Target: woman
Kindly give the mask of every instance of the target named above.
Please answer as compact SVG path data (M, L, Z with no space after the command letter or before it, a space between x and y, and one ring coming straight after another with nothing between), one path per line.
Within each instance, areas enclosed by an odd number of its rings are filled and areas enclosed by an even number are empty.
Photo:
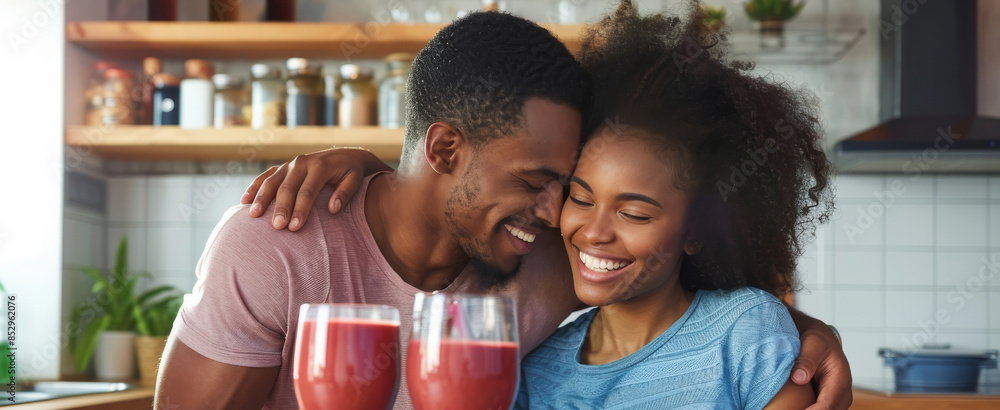
M596 124L596 130L583 149L562 211L560 227L571 263L576 294L586 305L599 306L563 327L525 358L518 408L675 408L687 406L722 408L803 408L812 402L810 390L786 381L799 347L798 335L785 307L775 298L792 290L799 231L810 227L814 217L826 218L827 170L814 117L797 95L746 73L747 66L725 64L723 48L699 45L716 41L695 10L685 26L678 18L659 15L641 17L627 0L617 11L589 29L579 59L595 80L594 119L612 120L627 127ZM774 128L783 122L794 131L786 136ZM730 179L734 169L741 173L735 187Z
M750 64L727 63L720 38L706 29L696 3L687 22L663 15L640 17L631 1L623 1L617 11L588 29L579 58L595 82L590 138L582 150L561 215L560 228L572 267L575 292L582 302L597 307L559 330L524 359L518 408L673 408L687 406L722 408L803 408L813 402L812 389L786 381L799 350L799 336L786 310L776 297L793 290L795 258L800 252L800 238L812 231L815 222L824 222L832 209L827 184L829 166L822 151L818 123L812 107L800 95L749 74Z

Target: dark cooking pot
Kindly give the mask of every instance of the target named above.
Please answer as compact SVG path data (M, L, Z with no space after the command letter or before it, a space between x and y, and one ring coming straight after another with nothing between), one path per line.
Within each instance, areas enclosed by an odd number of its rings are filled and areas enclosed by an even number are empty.
M978 351L951 349L949 344L937 345L927 344L923 348L912 351L897 350L885 348L880 349L879 353L884 359L886 365L894 367L896 392L976 392L981 369L991 369L997 367L998 350L982 350Z

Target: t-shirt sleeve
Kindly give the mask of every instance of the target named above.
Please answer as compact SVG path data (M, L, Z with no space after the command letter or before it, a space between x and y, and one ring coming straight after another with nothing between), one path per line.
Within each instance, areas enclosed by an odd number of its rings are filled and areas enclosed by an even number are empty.
M271 242L276 232L265 222L253 220L247 215L246 206L231 208L212 233L196 269L198 278L191 294L186 295L173 330L179 340L200 354L213 360L242 367L272 367L281 365L288 318L288 261L284 260L281 250Z
M772 297L770 300L752 307L742 314L735 323L730 336L730 346L735 360L733 373L737 380L733 387L738 389L735 393L744 409L761 409L767 405L788 380L792 366L799 353L800 347L799 335L787 310L778 300Z

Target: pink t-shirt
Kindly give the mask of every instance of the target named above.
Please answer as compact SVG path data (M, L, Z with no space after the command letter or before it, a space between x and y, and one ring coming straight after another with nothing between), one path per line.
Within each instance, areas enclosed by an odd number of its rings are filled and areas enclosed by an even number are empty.
M173 331L179 340L200 354L218 362L247 367L280 367L276 382L265 404L264 409L297 409L292 376L296 327L300 305L306 303L358 303L390 305L398 308L401 316L400 337L402 346L406 346L411 330L413 295L420 291L404 282L383 257L369 228L363 206L370 177L365 179L356 197L336 215L330 215L325 206L333 189L324 189L310 212L308 222L299 232L277 231L270 226L272 207L262 218L250 218L247 206L237 206L228 211L214 230L196 269L198 280L191 294L187 295ZM574 294L566 256L560 240L551 231L539 236L534 250L527 256L519 276L501 293L516 298L521 352L522 357L542 342L579 303ZM464 271L444 291L482 293L470 272ZM405 348L401 348L401 381L395 409L412 409L405 381Z

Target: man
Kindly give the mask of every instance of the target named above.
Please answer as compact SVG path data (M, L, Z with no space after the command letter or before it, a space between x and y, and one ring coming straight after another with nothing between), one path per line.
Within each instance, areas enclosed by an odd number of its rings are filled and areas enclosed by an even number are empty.
M292 214L292 224L299 232L274 231L264 222L250 219L241 207L231 210L217 228L199 264L199 281L184 307L168 345L157 390L156 405L180 404L181 408L280 408L295 407L291 378L291 362L299 303L357 302L396 305L402 317L401 342L408 340L413 294L419 291L497 292L517 298L521 355L538 345L578 303L572 291L565 254L555 230L559 215L561 183L572 173L574 155L580 144L581 111L585 105L586 79L575 60L551 34L522 19L495 13L475 13L441 31L416 58L408 85L408 122L400 171L365 179L353 199L338 195L331 206L341 211L332 216L311 200L308 214ZM805 360L834 362L826 378L840 382L834 395L842 393L845 379L849 393L849 376L834 374L847 369L841 352L816 352L830 347L829 340L808 342L809 338L833 337L816 329L814 320L800 316ZM410 408L404 380L395 407ZM298 198L328 197L330 193L302 192ZM804 366L806 382L819 363ZM269 219L286 219L284 214L270 214ZM302 225L306 215L315 222Z
M185 302L167 345L155 399L158 408L296 408L291 372L298 311L302 303L346 302L383 304L398 307L402 320L401 341L408 340L414 293L443 289L466 292L498 291L519 298L519 331L523 354L541 342L576 305L568 277L549 274L549 269L568 271L566 257L553 257L561 248L557 230L560 201L539 202L536 197L548 187L558 192L560 180L567 180L573 168L573 156L580 145L581 110L587 103L586 74L565 47L547 31L526 20L499 13L475 13L443 29L415 59L408 102L410 123L401 171L366 179L362 191L335 216L316 206L309 216L314 221L298 232L276 231L264 221L253 219L240 207L230 210L213 233L197 269L199 280ZM404 379L396 401L396 408L410 408Z

